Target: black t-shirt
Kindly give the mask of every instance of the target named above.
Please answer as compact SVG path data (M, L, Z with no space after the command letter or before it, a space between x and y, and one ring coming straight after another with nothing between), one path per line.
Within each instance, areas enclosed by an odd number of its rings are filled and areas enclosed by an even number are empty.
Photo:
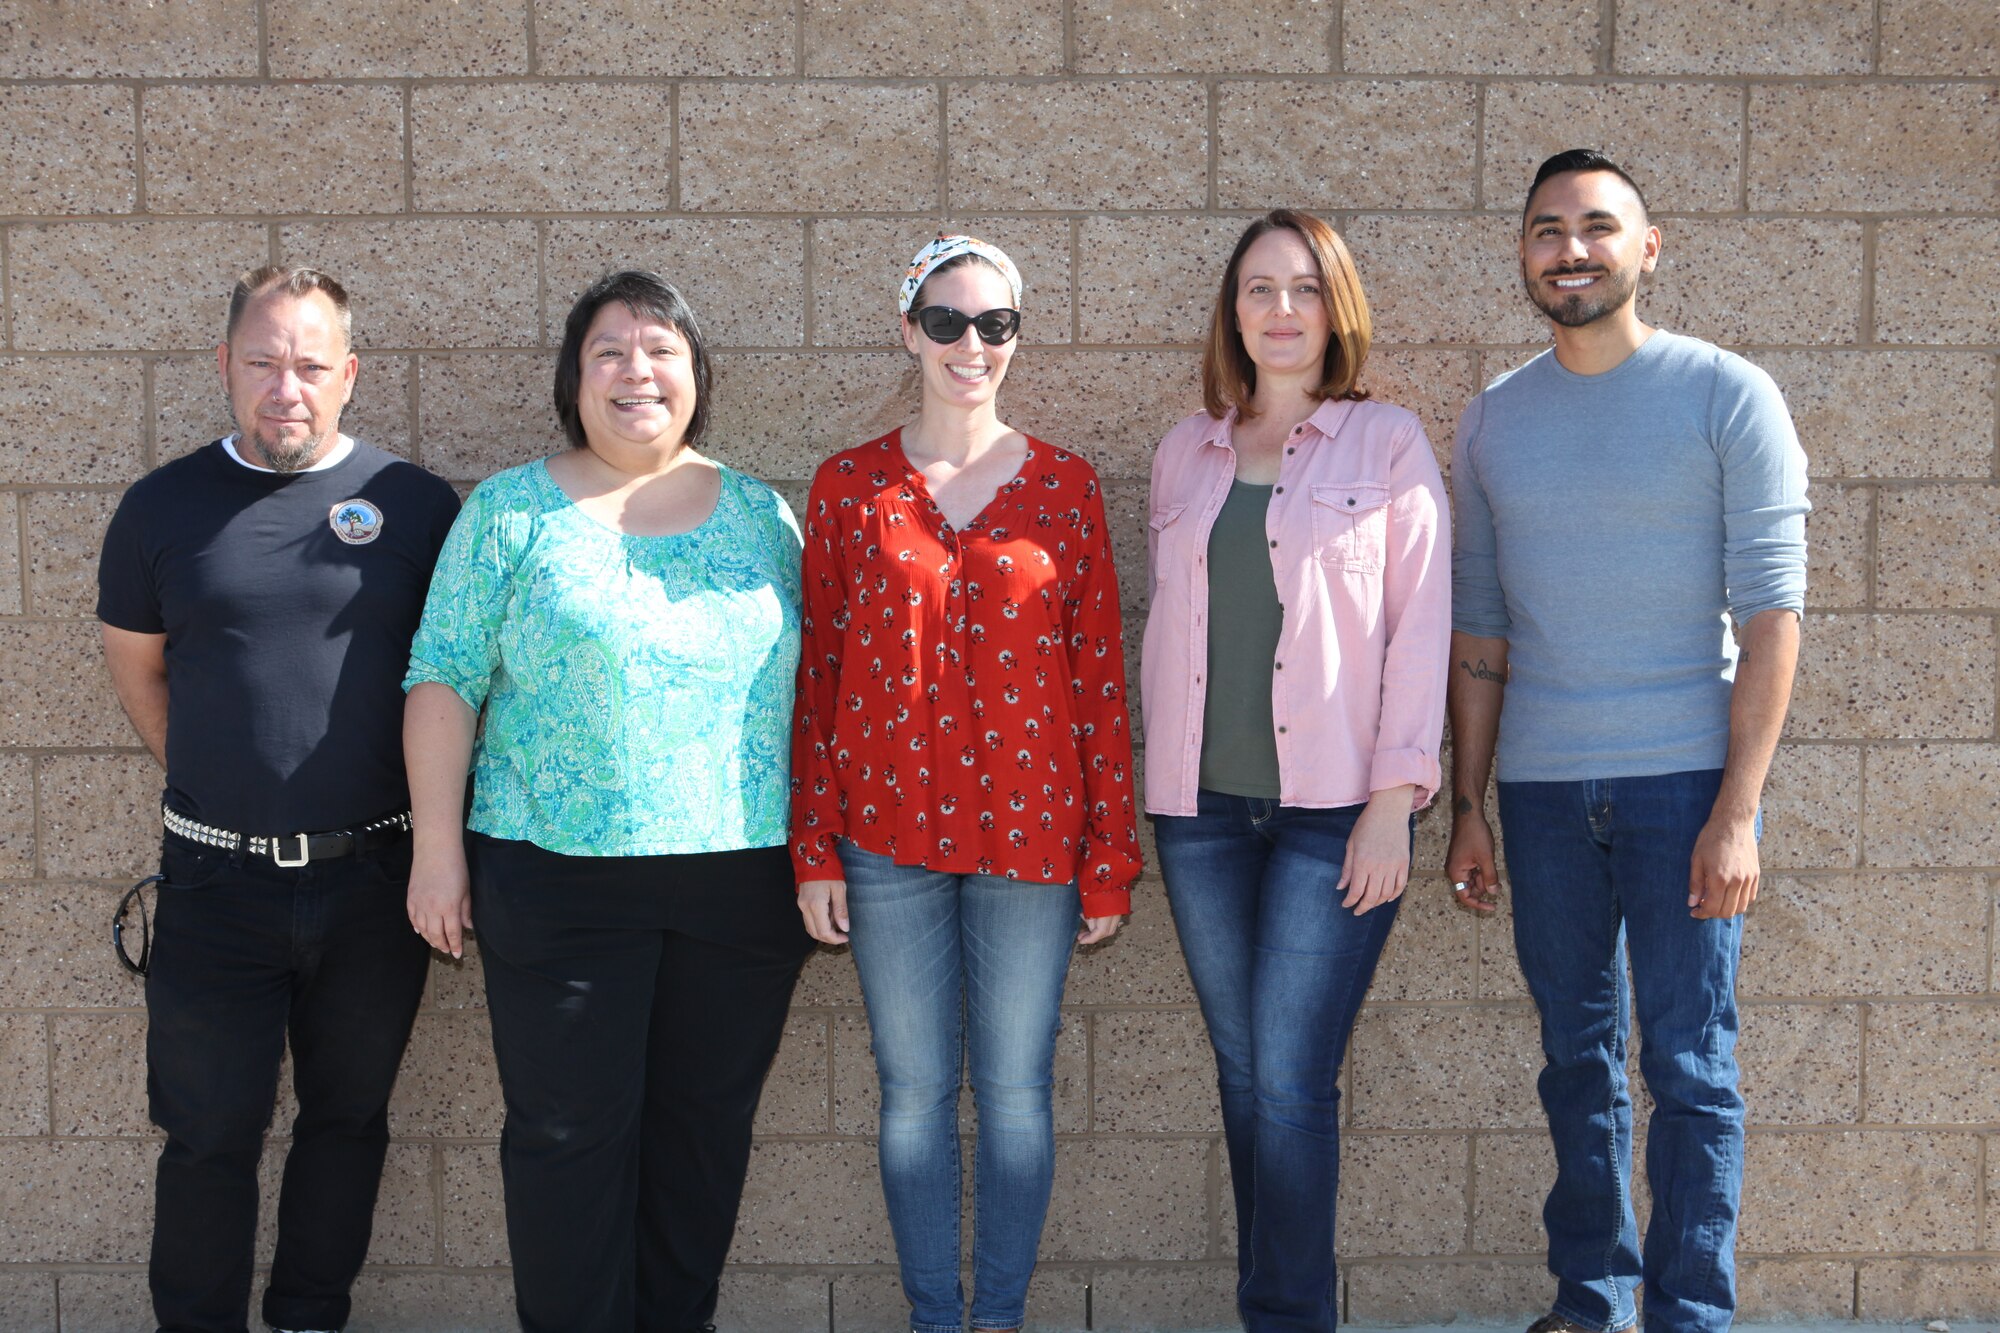
M358 441L344 460L327 470L282 475L245 468L217 442L151 472L126 492L107 530L100 563L97 614L107 625L140 633L165 633L168 680L167 799L174 808L204 823L252 835L345 828L408 806L401 746L402 678L436 558L460 504L449 484L413 464Z

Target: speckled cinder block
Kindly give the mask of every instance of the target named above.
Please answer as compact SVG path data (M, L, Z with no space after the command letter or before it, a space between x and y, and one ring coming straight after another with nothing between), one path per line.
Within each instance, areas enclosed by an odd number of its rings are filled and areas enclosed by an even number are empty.
M1200 407L1198 356L1192 351L1117 351L1048 349L1017 358L1002 389L1001 414L1018 428L1059 447L1076 450L1106 479L1139 479L1149 477L1153 454L1160 438L1182 417Z
M1472 914L1457 906L1441 874L1442 855L1434 861L1412 862L1409 882L1399 904L1396 924L1390 934L1368 994L1373 1001L1435 1001L1473 999L1476 982L1477 923Z
M1977 84L1926 84L1761 87L1751 89L1748 174L1749 206L1758 211L1875 211L1903 213L2000 208L2000 171L1995 171L1991 145L2000 137L2000 94Z
M23 613L25 592L22 577L20 509L21 499L16 496L0 496L0 615L13 616ZM4 847L5 834L0 834L0 847ZM4 860L5 852L0 850L0 860Z
M1450 1254L1464 1251L1468 1230L1469 1145L1467 1136L1350 1134L1342 1139L1338 1207L1339 1248L1342 1258Z
M482 1272L413 1271L364 1269L352 1288L354 1314L348 1327L362 1333L438 1333L442 1330L483 1330L511 1328L517 1319L511 1275Z
M1134 912L1116 936L1104 946L1081 951L1073 958L1065 999L1070 1004L1151 1006L1156 1005L1193 1005L1195 998L1163 887L1155 880L1143 880L1134 888Z
M9 233L10 285L15 346L22 349L87 350L122 348L164 349L213 347L237 275L266 261L268 252L265 227L245 222L151 221L147 222L78 222L16 227Z
M162 464L237 430L229 401L213 352L159 358L152 362L155 459ZM406 458L412 453L410 390L411 356L371 353L361 356L353 397L341 412L340 427L344 433Z
M1869 751L1864 791L1864 843L1870 863L1903 866L1992 865L2000 855L2000 779L1995 776L1996 746L1981 744L1926 743L1913 746L1873 748Z
M1516 1133L1475 1135L1472 1142L1472 1189L1470 1249L1477 1254L1539 1254L1545 1249L1546 1239L1542 1223L1542 1206L1556 1175L1553 1149L1546 1131L1527 1131Z
M830 1103L829 1042L826 1016L815 1013L795 1013L788 1019L777 1056L765 1079L755 1127L759 1134L801 1134L824 1133L830 1128Z
M280 229L279 247L284 263L318 266L336 275L351 294L355 343L361 348L510 347L533 345L539 333L536 226L525 220L425 219L390 222L320 222L288 224Z
M903 78L927 76L1056 75L1064 69L1064 25L1061 0L1026 0L1003 9L957 6L942 0L807 0L800 6L805 73L812 76Z
M1474 1323L1527 1321L1547 1312L1555 1284L1540 1259L1477 1259L1457 1260L1425 1258L1406 1260L1369 1260L1341 1264L1347 1287L1347 1320L1363 1325L1434 1324L1464 1320Z
M1204 1258L1208 1253L1208 1178L1210 1140L1203 1138L1090 1138L1058 1141L1054 1191L1039 1253L1044 1260L1143 1260Z
M788 0L676 0L669 17L648 0L534 0L539 73L557 75L602 74L621 76L764 76L796 73L797 36L794 5Z
M0 155L10 166L0 185L0 212L11 214L129 213L137 202L135 95L129 87L88 85L24 86L0 87Z
M1871 738L1976 738L1992 734L1995 706L1994 635L1991 621L1981 616L1814 613L1807 616L1787 732L1791 738L1844 739Z
M1014 262L1023 279L1021 347L1068 344L1071 340L1070 222L1060 218L972 216L944 219L823 218L812 223L814 340L817 346L893 347L902 355L897 304L899 284L912 255L934 236L950 233L969 233L1002 248Z
M1810 488L1811 513L1807 516L1807 602L1814 609L1856 608L1869 603L1869 545L1877 497L1875 488L1819 483Z
M1751 1134L1746 1142L1744 1198L1738 1248L1750 1253L1943 1251L1969 1249L1978 1244L1976 1213L1978 1136L1974 1135L1900 1130Z
M1861 227L1858 223L1816 218L1675 218L1662 220L1663 248L1656 273L1641 289L1637 310L1646 322L1720 343L1844 343L1858 339L1863 276Z
M857 1264L892 1262L893 1251L872 1141L823 1142L766 1140L754 1145L731 1259L740 1264L773 1263L798 1264L826 1263Z
M894 407L906 357L900 351L822 355L731 353L717 359L716 410L704 449L713 456L766 481L809 480L826 457L866 441L905 419ZM1002 396L1003 416L1010 400Z
M93 617L97 594L97 568L105 527L120 498L118 491L49 491L23 494L29 554L31 612L40 616Z
M0 880L29 879L33 874L35 859L35 804L34 783L35 757L25 754L0 754ZM4 525L0 525L0 537L4 537Z
M938 103L935 91L926 87L770 82L686 84L678 92L682 205L691 210L795 211L893 208L899 210L929 209L937 204Z
M1522 293L1519 272L1517 219L1511 215L1440 217L1366 214L1350 219L1344 235L1368 294L1378 341L1415 346L1430 343L1536 343L1546 340L1545 326ZM1497 363L1490 358L1485 372L1489 379L1514 361Z
M1161 1330L1212 1330L1230 1327L1239 1321L1236 1300L1237 1270L1233 1258L1227 1262L1177 1265L1171 1268L1098 1266L1091 1276L1091 1328L1119 1333L1156 1333Z
M1748 1003L1740 1008L1741 1033L1737 1051L1743 1094L1748 1104L1749 1123L1760 1125L1810 1125L1849 1124L1863 1118L1858 1107L1861 1072L1861 1007L1855 1004L1823 1005Z
M1875 258L1876 336L1887 342L1936 343L1992 343L2000 340L2000 304L1990 298L2000 286L2000 219L1991 218L1887 219L1877 229Z
M271 75L283 78L355 78L492 76L528 72L527 6L505 0L292 0L269 11L269 54Z
M143 370L138 358L0 357L0 474L14 484L69 485L117 484L132 481L145 472L143 436ZM218 323L226 291L217 298Z
M1078 232L1077 301L1080 336L1085 343L1180 344L1198 348L1204 344L1216 295L1228 257L1250 217L1152 216L1127 217L1095 217L1084 219Z
M1846 868L1856 865L1860 817L1861 751L1859 746L1782 744L1774 759L1762 796L1763 833L1759 848L1760 862L1766 871L1784 868Z
M808 957L794 996L794 1006L846 1006L858 1008L862 1003L858 977L847 946L818 945ZM795 506L795 512L803 512L801 507Z
M105 746L130 744L130 728L119 708L102 661L99 626L90 622L18 621L0 624L0 743L9 746Z
M1371 351L1363 369L1362 384L1376 399L1414 411L1420 418L1441 473L1448 474L1457 417L1482 386L1478 353L1376 345Z
M1844 1320L1854 1316L1855 1266L1849 1262L1763 1258L1738 1260L1738 1317L1751 1322L1785 1322L1803 1320Z
M0 1250L16 1263L130 1263L144 1258L150 1236L152 1164L157 1152L155 1144L137 1139L68 1140L0 1138Z
M495 1144L448 1144L438 1147L442 1168L442 1211L440 1217L440 1254L444 1265L460 1268L487 1268L507 1265L511 1261L505 1222L499 1147Z
M1214 1059L1202 1018L1196 1010L1106 1011L1092 1018L1092 1128L1101 1133L1215 1133L1222 1129Z
M1744 931L1738 992L1747 997L1816 998L1979 993L1986 985L1988 889L1983 876L1873 872L1803 877L1780 873L1765 877ZM1921 900L1922 912L1885 912L1885 904ZM1868 757L1872 765L1889 751L1877 750Z
M1876 557L1877 601L1886 608L1908 609L1935 607L1990 608L2000 596L2000 485L1968 484L1888 490L1881 495Z
M1870 1006L1868 1023L1867 1120L1903 1124L1982 1124L2000 1120L2000 1007L1989 1001L1884 1003Z
M1202 84L1181 79L1103 82L953 84L947 92L948 208L977 211L1198 208L1206 201L1209 103Z
M486 1003L483 974L476 931L465 941L463 956L455 960L433 950L423 1003L428 1008L447 1009L484 1008Z
M803 340L805 223L793 219L695 219L662 220L562 220L549 223L543 252L548 294L544 342L559 346L570 309L585 288L604 274L628 268L656 271L679 288L691 306L709 348L798 346Z
M1476 90L1473 84L1438 81L1396 82L1225 81L1216 91L1216 196L1222 208L1253 209L1282 205L1327 209L1468 208L1475 204Z
M1085 73L1319 73L1330 68L1329 25L1335 6L1328 0L1237 0L1228 7L1226 20L1216 12L1168 0L1083 0L1074 7L1075 69Z
M411 93L411 146L415 208L429 212L661 211L671 206L674 153L671 92L666 86L568 83L479 83L420 86Z
M1533 1086L1543 1063L1535 1014L1531 1007L1508 1003L1470 1010L1452 1006L1413 1005L1365 1011L1356 1027L1349 1054L1350 1122L1358 1129L1464 1129L1535 1126L1542 1121Z
M1555 153L1578 146L1580 137L1619 163L1635 178L1652 210L1723 212L1736 210L1742 178L1742 93L1736 86L1699 83L1586 85L1570 83L1493 83L1486 88L1484 108L1483 200L1489 208L1520 210L1540 162Z
M24 1269L0 1273L0 1325L26 1333L57 1333L57 1275L53 1272Z
M418 1015L389 1103L389 1129L394 1137L497 1138L504 1121L504 1107L492 1053L489 1023L483 1009Z
M1128 614L1144 613L1150 596L1147 546L1148 522L1151 511L1147 483L1133 480L1104 482L1102 492L1120 590L1121 605ZM1143 623L1127 627L1124 644L1127 675L1127 698L1135 742L1142 742L1144 734L1141 712L1142 699L1137 661L1143 636ZM1142 830L1142 853L1147 867L1157 873L1158 862L1143 842L1150 830ZM1134 791L1143 796L1143 786L1135 782Z
M42 1015L31 1013L0 1013L0 1134L18 1136L47 1134L50 1126L49 1066L50 1060L47 1024Z
M568 448L553 406L554 353L538 351L491 354L428 353L418 357L418 416L419 460L431 471L454 480L477 481L503 470Z
M1813 477L1970 477L1991 475L1994 460L1995 362L1987 353L1922 350L1898 351L1757 351L1751 358L1771 375L1786 395Z
M150 87L142 100L149 212L199 214L222 212L323 213L394 213L404 210L403 101L397 88L370 85L202 86Z
M719 1328L759 1333L827 1333L830 1277L813 1273L762 1273L740 1266L724 1270L715 1322Z
M258 22L256 0L198 0L176 5L124 4L88 7L45 0L5 0L0 5L0 27L9 37L0 47L0 78L64 78L254 76L258 73Z
M143 1002L143 983L123 970L110 952L109 926L122 893L122 887L43 882L0 886L0 928L9 944L0 961L0 990L14 1006L44 1008L140 1006Z
M1682 0L1670 5L1623 3L1616 7L1615 66L1620 73L1789 75L1860 74L1870 70L1872 0Z
M1858 1265L1858 1316L1865 1320L1912 1322L1942 1319L1950 1321L1982 1321L2000 1318L2000 1259L1989 1255L1962 1259L1929 1258L1865 1261Z
M126 1333L155 1323L146 1271L143 1266L114 1270L62 1271L57 1278L60 1295L62 1333ZM52 1319L46 1333L55 1333L56 1325Z
M1562 0L1526 15L1517 5L1484 0L1349 0L1343 7L1342 30L1346 71L1371 73L1582 74L1593 70L1599 41L1598 6L1588 0Z
M1890 74L1987 76L2000 75L2000 11L1986 0L1885 0L1880 8L1881 71Z
M108 1013L58 1013L51 1016L50 1087L53 1133L66 1136L155 1136L148 1109L146 1063L147 1014L123 1011Z

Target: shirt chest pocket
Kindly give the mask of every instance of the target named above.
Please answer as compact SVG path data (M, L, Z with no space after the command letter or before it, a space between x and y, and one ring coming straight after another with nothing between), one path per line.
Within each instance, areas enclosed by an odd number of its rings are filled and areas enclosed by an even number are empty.
M1176 561L1183 557L1178 548L1183 532L1188 527L1181 520L1187 508L1186 503L1177 503L1155 508L1148 519L1153 552L1153 574L1156 582L1165 578L1169 572L1177 569Z
M1388 537L1389 486L1385 483L1353 483L1336 485L1316 485L1311 488L1313 547L1316 557L1328 565L1349 570L1379 573L1384 567Z

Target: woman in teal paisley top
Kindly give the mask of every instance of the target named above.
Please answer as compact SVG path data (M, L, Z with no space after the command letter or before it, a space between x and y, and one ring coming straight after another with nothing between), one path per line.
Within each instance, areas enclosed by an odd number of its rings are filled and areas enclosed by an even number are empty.
M408 912L415 930L455 957L476 919L506 1119L501 1155L518 1311L524 1330L695 1330L709 1325L747 1167L752 1117L810 941L795 910L787 842L789 724L799 645L799 531L784 501L768 487L697 452L709 413L710 363L693 313L675 287L652 274L623 271L597 281L570 311L555 376L555 401L571 450L491 477L471 494L437 566L408 674L405 737L416 833ZM473 781L468 833L462 823L468 765Z

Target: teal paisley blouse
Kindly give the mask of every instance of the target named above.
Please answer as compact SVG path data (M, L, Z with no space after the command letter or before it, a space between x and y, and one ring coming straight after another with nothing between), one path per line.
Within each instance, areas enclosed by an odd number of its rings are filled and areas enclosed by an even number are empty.
M768 486L725 466L715 512L697 530L667 537L620 534L580 511L539 461L494 475L475 489L453 527L437 564L403 688L428 680L445 684L485 717L475 750L472 830L574 856L694 853L783 845L787 835L790 721L800 642L799 531L784 500Z

